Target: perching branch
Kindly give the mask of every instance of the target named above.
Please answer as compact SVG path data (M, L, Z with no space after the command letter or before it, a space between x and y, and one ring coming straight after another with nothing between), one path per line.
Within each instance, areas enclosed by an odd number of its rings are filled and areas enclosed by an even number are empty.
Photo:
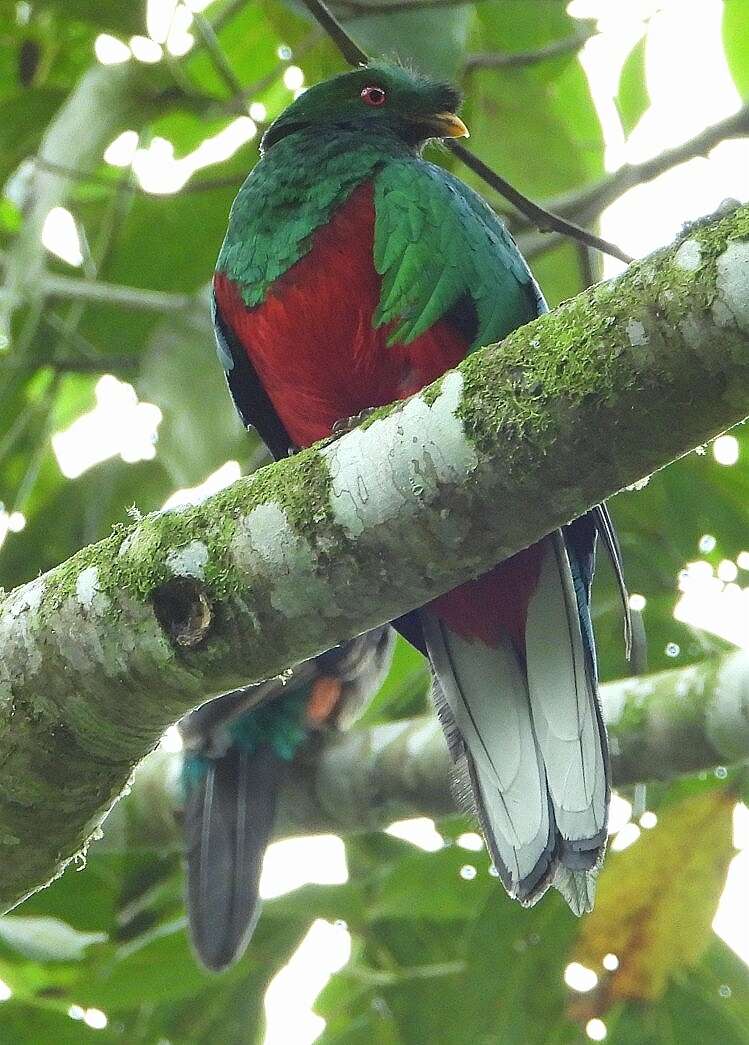
M396 819L420 816L440 817L455 812L456 807L450 784L451 766L440 725L433 715L328 737L322 745L309 748L296 763L281 800L275 836L324 832L345 833L382 828ZM749 655L741 651L692 666L662 672L645 678L621 680L602 686L603 707L611 744L613 780L618 788L640 782L671 780L681 775L749 761ZM107 825L105 846L148 845L161 849L179 840L174 811L181 801L174 757L160 750L139 769L132 792Z
M632 266L622 277L587 291L466 361L415 397L377 412L357 430L255 473L196 507L149 515L5 597L0 608L0 902L9 907L61 869L82 846L125 786L133 766L153 747L167 725L207 697L262 679L449 590L744 418L749 397L749 207L694 227L680 243Z

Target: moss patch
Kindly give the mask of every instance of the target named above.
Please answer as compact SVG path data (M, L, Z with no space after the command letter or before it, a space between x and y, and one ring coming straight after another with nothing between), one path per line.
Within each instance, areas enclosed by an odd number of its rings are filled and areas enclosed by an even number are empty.
M626 396L627 388L637 388L637 351L655 380L660 369L671 371L676 353L685 369L684 379L695 377L690 368L696 361L685 357L680 327L686 317L708 312L716 296L717 261L732 241L749 237L749 208L743 206L716 224L689 227L677 243L643 262L633 264L622 277L597 286L545 316L510 334L502 343L472 354L461 365L465 390L458 411L467 435L480 451L491 452L501 432L520 442L532 438L536 454L550 448L568 413L586 400L593 402ZM701 263L693 272L673 263L676 250L685 239L695 239L700 245ZM628 329L633 321L642 323L645 330L657 336L657 351L632 345ZM674 354L668 351L673 340Z
M149 600L156 589L173 575L167 563L169 553L196 540L204 543L209 553L203 574L206 585L213 598L224 599L247 587L247 577L234 566L230 551L238 519L262 504L276 503L284 510L293 529L310 541L333 525L339 538L330 503L331 481L326 462L314 448L290 459L281 466L269 466L236 482L201 505L149 515L133 526L118 526L109 537L95 545L83 549L53 571L40 608L42 619L57 612L69 598L75 598L77 580L82 570L92 566L98 568L100 592L113 598L113 615L117 614L117 595L124 594L143 604Z

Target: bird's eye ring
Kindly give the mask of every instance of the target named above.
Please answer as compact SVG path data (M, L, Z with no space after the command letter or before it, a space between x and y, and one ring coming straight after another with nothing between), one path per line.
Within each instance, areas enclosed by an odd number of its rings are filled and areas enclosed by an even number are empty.
M386 93L384 89L378 86L372 85L368 85L363 88L360 95L361 99L367 104L373 107L380 107L386 102Z

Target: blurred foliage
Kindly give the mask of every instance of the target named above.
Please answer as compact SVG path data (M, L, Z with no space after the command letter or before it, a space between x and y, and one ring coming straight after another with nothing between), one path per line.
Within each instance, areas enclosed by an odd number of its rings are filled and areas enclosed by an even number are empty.
M735 783L712 778L650 788L649 807L658 811L659 825L606 864L596 914L580 925L553 895L529 912L509 902L488 871L488 858L457 846L462 819L441 825L449 844L432 854L382 834L347 839L350 880L341 886L309 886L268 903L247 957L222 977L206 976L192 959L184 929L178 854L94 845L85 872L70 872L0 923L0 978L14 994L0 1005L0 1040L15 1042L255 1042L262 1038L264 988L297 947L314 918L345 919L353 938L352 958L323 991L315 1006L328 1023L320 1041L331 1043L543 1043L580 1041L587 1018L604 1016L613 1045L692 1041L749 1042L749 983L744 965L711 933L710 924L733 849L729 831ZM132 506L143 513L160 507L176 487L198 484L230 458L249 470L263 458L256 439L241 431L213 355L205 294L233 195L257 157L257 137L168 195L143 192L132 172L103 163L77 171L58 196L76 218L84 246L84 276L119 286L191 296L185 309L125 308L106 299L91 304L32 286L13 310L9 350L0 359L0 501L27 517L24 532L9 534L0 551L0 579L7 588L51 566L122 521ZM336 10L363 46L463 82L474 150L524 191L542 201L589 185L604 175L603 136L585 76L574 50L543 61L463 70L468 53L533 51L595 26L570 17L564 0L497 0L403 10L339 0ZM673 621L678 572L700 555L714 566L747 548L749 441L741 432L739 463L721 467L711 453L693 454L613 502L632 589L646 596L651 669L688 663L724 647L719 640ZM145 34L145 4L97 0L34 0L0 9L0 260L18 248L36 151L91 65L98 34ZM296 62L309 83L345 68L339 55L294 0L217 0L206 11L236 82L273 117L289 100L282 73ZM125 129L137 130L142 146L164 137L183 158L241 113L243 102L197 32L195 45L185 56L138 67L130 82ZM95 386L103 373L114 374L163 411L155 457L132 465L113 457L70 481L61 474L49 438L93 407ZM365 716L366 725L407 716L426 707L426 672L419 656L401 644L389 679ZM552 305L584 288L587 270L575 246L567 244L534 257L534 266ZM615 588L603 569L595 600L603 676L624 672ZM749 98L749 19L745 0L724 0L726 58L739 91ZM644 35L623 65L617 100L624 131L629 134L648 105ZM564 987L563 969L571 959L583 961L600 976L596 991L580 996ZM72 1005L106 1011L109 1026L96 1030L68 1014ZM80 273L48 255L47 271L76 280ZM621 957L618 971L604 972L600 957L611 950ZM713 549L698 551L704 534L715 536ZM100 115L95 108L84 114L95 132ZM435 149L436 162L455 162Z
M644 35L631 51L621 71L616 102L617 108L625 135L630 134L649 105L649 98L646 79L646 59L647 35Z

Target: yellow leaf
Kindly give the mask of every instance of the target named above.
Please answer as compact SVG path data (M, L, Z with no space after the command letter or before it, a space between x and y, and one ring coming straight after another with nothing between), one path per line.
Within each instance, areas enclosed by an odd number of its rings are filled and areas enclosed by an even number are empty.
M732 814L736 799L728 789L713 789L685 799L661 810L656 827L644 833L638 841L622 852L610 854L598 885L595 911L584 920L573 958L598 972L602 982L595 999L599 1011L622 999L655 1000L663 994L674 971L697 962L711 939L711 924L725 880L728 865L734 853L732 842ZM602 971L602 958L612 952L620 961L617 970L609 975Z

